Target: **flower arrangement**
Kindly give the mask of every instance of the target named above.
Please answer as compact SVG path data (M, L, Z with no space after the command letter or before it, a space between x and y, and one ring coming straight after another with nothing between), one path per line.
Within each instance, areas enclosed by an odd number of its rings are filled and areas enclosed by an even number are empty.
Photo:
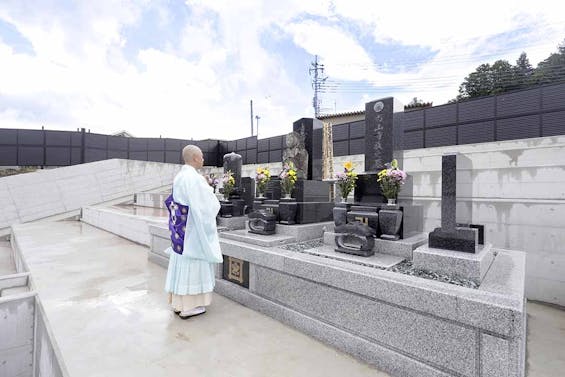
M295 184L297 180L297 171L294 166L293 162L288 162L283 165L283 169L278 177L281 179L281 189L285 195L290 196L292 193Z
M260 197L264 195L267 185L270 180L270 172L268 168L263 168L259 167L256 171L255 181L257 186L257 191Z
M213 173L210 174L205 176L206 179L208 184L213 188L214 192L216 192L216 189L219 183L219 179L215 177L215 174Z
M390 164L387 164L387 168L384 169L379 172L377 181L379 182L384 196L388 199L396 199L401 186L405 183L407 177L406 173L398 168L398 163L395 158Z
M234 180L233 173L229 170L223 175L222 179L224 200L228 200L230 195L234 188L235 184L235 178Z
M349 161L343 164L344 170L345 171L336 173L337 184L341 193L341 197L345 200L353 189L354 189L357 178L357 174L354 172L354 168L352 163Z

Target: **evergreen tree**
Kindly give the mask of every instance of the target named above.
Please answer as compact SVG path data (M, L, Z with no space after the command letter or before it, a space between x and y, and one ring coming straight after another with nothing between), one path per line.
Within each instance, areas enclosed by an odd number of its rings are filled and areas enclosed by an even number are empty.
M530 63L525 52L522 52L516 62L516 66L514 67L516 83L516 89L524 88L532 84L532 76L534 72L534 69Z
M538 84L545 84L565 80L565 39L558 47L558 53L553 53L545 60L539 63L533 74L533 83Z
M488 64L482 64L473 72L468 75L460 85L458 96L450 102L471 98L502 93L512 90L521 89L538 84L545 84L565 81L565 39L558 47L558 51L552 54L535 68L534 69L530 63L525 52L521 53L514 66L504 60L498 60L492 65Z

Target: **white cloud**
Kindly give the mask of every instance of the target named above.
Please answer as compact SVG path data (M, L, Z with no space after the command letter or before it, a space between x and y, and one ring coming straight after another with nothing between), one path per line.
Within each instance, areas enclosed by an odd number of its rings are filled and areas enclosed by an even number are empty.
M34 54L17 53L0 34L0 119L2 126L63 129L82 127L104 133L125 129L138 136L152 136L232 139L249 135L249 100L254 99L255 114L261 115L259 134L263 137L289 132L293 120L312 115L310 89L306 67L292 67L293 62L280 51L273 51L262 38L265 32L274 28L309 54L320 54L331 80L347 81L350 88L358 90L342 103L362 104L376 96L395 95L405 102L416 96L439 103L454 97L462 78L485 60L503 58L514 61L524 49L533 64L546 57L565 36L565 12L559 3L537 2L533 8L530 2L473 2L464 6L455 2L374 3L337 0L271 2L255 0L239 1L186 1L191 17L178 29L179 43L166 42L164 48L146 47L133 54L126 54L126 28L138 28L148 8L156 10L158 25L173 25L174 15L168 1L79 1L69 7L14 1L0 3L0 19L13 25L32 45ZM428 47L438 52L431 62L405 72L385 73L348 25L354 24L376 42ZM485 45L489 37L528 25L535 27L522 31L519 47L509 49L502 41ZM355 83L362 80L374 82L376 90L385 86L403 86L400 93L365 92ZM305 72L302 82L291 76L291 69ZM346 93L325 96L330 101ZM484 46L478 57L476 51L479 46Z

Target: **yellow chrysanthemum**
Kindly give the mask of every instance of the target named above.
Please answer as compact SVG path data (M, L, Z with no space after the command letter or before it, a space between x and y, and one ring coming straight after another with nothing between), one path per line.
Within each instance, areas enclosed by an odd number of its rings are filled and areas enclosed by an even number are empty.
M349 171L350 170L353 168L353 165L351 161L347 161L349 162L345 162L343 166L344 166L345 169Z

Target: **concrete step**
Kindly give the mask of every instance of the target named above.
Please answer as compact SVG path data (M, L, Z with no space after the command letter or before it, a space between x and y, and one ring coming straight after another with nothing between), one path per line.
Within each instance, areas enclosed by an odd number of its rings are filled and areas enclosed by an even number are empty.
M167 217L142 215L138 214L132 207L115 206L109 207L83 207L82 212L81 221L96 227L107 231L132 241L146 246L150 245L151 239L149 229L149 225L161 225L166 226L167 221Z
M160 192L141 192L134 194L134 202L137 206L141 206L145 207L165 209L164 202L170 193Z

